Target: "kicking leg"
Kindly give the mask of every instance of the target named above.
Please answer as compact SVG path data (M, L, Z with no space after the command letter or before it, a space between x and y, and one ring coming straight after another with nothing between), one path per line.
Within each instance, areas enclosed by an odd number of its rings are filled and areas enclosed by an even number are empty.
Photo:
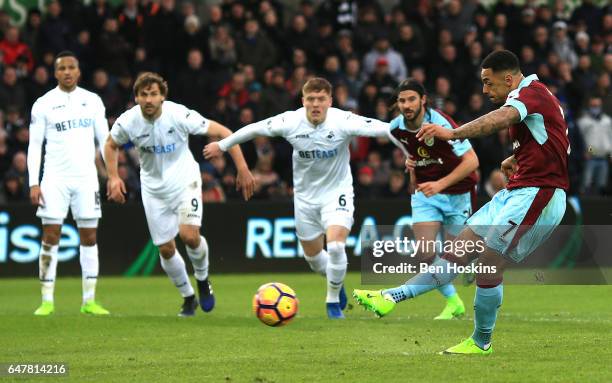
M409 280L406 284L390 289L379 291L355 290L353 294L358 303L363 305L380 317L384 316L390 313L398 302L418 296L427 292L445 285L451 282L457 277L458 273L449 265L467 265L470 259L480 255L476 253L474 254L466 254L461 257L455 256L452 254L445 254L443 257L436 260L431 264L435 272L420 273ZM467 226L458 236L454 241L482 241L482 239Z

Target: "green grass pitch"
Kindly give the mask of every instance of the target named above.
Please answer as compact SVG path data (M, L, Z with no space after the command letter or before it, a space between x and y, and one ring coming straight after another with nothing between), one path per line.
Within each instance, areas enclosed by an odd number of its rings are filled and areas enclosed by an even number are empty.
M290 274L212 275L218 305L211 314L199 312L195 318L176 318L181 298L167 277L118 278L104 277L99 281L98 298L112 313L112 317L96 318L79 315L81 281L77 278L59 278L56 290L56 313L52 317L38 318L31 315L40 301L37 279L0 279L0 363L21 362L66 362L69 366L69 378L43 378L47 381L106 382L461 382L538 382L609 382L612 378L612 331L611 286L505 286L504 300L494 336L495 354L489 357L441 356L436 353L471 335L473 310L468 309L468 318L446 322L432 321L444 304L437 291L401 305L387 318L377 319L359 307L348 310L346 321L328 321L324 311L324 280L312 273ZM251 313L251 298L260 284L274 281L284 282L295 289L300 301L299 316L287 326L273 329L260 323ZM474 287L459 287L459 292L469 307L473 299ZM346 285L350 289L359 287L359 274L349 274ZM0 381L25 381L29 379L0 377Z

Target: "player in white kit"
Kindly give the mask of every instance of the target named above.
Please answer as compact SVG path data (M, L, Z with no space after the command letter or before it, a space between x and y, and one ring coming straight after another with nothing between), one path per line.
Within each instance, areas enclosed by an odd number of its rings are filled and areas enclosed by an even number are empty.
M159 248L161 265L180 292L184 299L179 316L193 316L198 305L183 259L177 250L174 239L178 233L185 246L193 267L199 294L199 303L203 311L208 312L214 308L215 300L208 278L208 244L200 232L202 217L202 191L199 167L189 149L188 134L228 137L232 132L219 123L202 117L199 113L184 106L165 100L168 91L166 82L157 73L144 72L135 80L134 91L137 105L123 113L115 122L105 145L105 160L109 178L107 187L109 199L121 203L125 202L125 185L118 175L117 149L131 141L139 151L143 206L153 243ZM239 147L230 152L237 168L237 186L242 189L246 201L253 195L254 179L249 170Z
M99 268L98 250L96 240L98 221L101 216L98 179L95 164L95 139L101 147L108 136L108 123L105 117L105 108L99 96L77 86L80 77L79 62L72 52L65 51L57 55L54 64L58 86L40 97L32 106L28 155L28 166L31 203L39 206L36 215L42 219L43 233L39 261L39 275L41 283L42 305L33 313L42 317L54 313L54 292L61 227L70 209L79 229L80 241L80 262L82 269L83 302L81 308L81 313L97 315L109 315L108 311L95 301L95 291ZM43 142L46 142L42 181L39 183Z
M225 139L206 146L204 152L206 158L218 156L236 145L260 136L279 136L285 138L293 147L294 211L297 236L304 250L305 258L312 270L325 276L327 280L326 308L328 317L334 319L344 318L342 311L346 306L346 297L343 285L347 267L345 243L353 223L353 182L350 167L349 141L355 136L389 136L389 124L370 118L366 118L332 107L332 88L330 83L322 78L311 78L302 88L303 107L295 111L289 111L244 127ZM324 248L324 234L327 240L327 252Z

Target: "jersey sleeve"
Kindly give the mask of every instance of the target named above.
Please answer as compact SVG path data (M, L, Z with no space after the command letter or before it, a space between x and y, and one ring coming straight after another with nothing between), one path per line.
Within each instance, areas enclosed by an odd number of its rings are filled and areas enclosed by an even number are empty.
M124 145L130 141L129 135L126 129L126 125L128 122L125 113L119 117L115 122L111 128L110 135L114 142L119 145Z
M183 106L180 106L177 112L177 118L179 123L179 127L187 134L196 135L203 135L207 134L210 125L210 121L204 117L198 112L194 110L189 109Z
M45 136L46 121L42 105L38 101L34 103L31 113L29 132L29 140L27 158L27 164L29 176L29 186L39 185L39 179L42 151L42 146Z
M96 139L100 148L103 146L109 133L108 122L106 118L106 114L105 107L100 97L96 97L96 108L95 117L94 128ZM103 153L103 150L100 151Z
M509 106L513 107L518 110L520 117L520 121L523 121L527 116L538 112L541 97L537 95L535 91L528 86L514 91L510 93L508 97L504 106Z
M390 137L390 124L376 119L360 116L350 112L347 112L345 117L346 121L343 125L344 131L350 136L382 137Z
M238 130L231 135L219 141L219 146L221 150L226 151L233 146L239 144L246 142L258 136L266 136L270 137L277 136L284 136L290 126L290 116L288 112L283 113L255 123L246 126Z

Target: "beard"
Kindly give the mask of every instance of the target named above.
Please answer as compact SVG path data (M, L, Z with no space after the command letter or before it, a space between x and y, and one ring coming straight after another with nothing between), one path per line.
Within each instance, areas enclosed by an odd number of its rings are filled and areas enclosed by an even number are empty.
M403 113L404 119L409 122L411 123L415 122L418 117L420 116L422 108L422 105L419 105L418 109L417 109L413 112L413 116L410 118L407 117L405 113Z

